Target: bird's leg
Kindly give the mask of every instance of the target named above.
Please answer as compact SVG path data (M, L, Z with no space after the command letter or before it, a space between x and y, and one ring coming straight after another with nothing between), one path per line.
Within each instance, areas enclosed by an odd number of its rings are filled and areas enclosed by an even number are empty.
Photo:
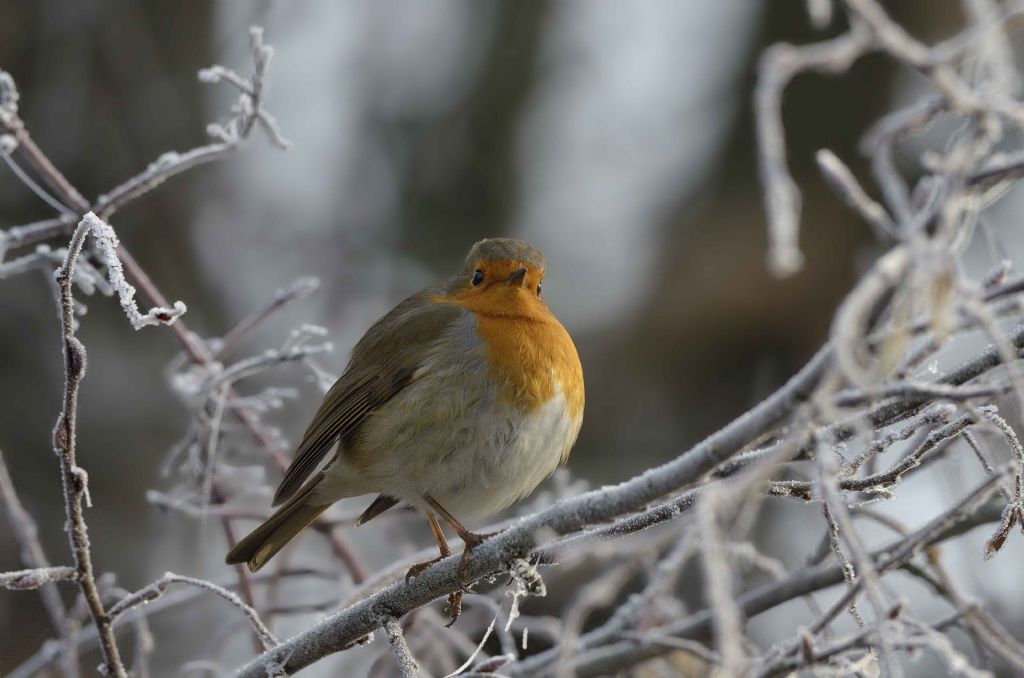
M438 544L440 555L434 559L414 565L408 570L405 579L407 584L411 578L416 577L432 565L451 555L451 550L446 540L442 529L433 512L426 510L426 515L433 534ZM463 593L461 589L449 594L446 608L451 620L448 626L453 625L461 613Z
M448 523L455 529L459 537L463 540L465 547L458 571L460 579L464 578L472 549L479 545L488 538L499 533L476 533L469 530L464 525L433 498L429 495L425 495L424 500Z
M405 578L406 582L420 574L432 565L451 555L451 550L446 540L441 527L436 518L433 512L427 510L426 515L433 534L438 544L440 554L437 558L413 565L407 572Z

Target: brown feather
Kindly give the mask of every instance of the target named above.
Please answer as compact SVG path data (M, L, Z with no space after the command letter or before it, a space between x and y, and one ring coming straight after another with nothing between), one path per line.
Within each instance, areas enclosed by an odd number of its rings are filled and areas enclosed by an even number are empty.
M306 479L318 466L339 439L344 442L356 434L361 424L375 411L411 383L429 346L441 336L454 320L466 311L454 305L429 303L441 288L429 288L405 300L371 327L353 350L352 357L344 373L329 391L298 446L295 456L274 496L273 505L277 506L299 491Z
M232 548L224 560L228 564L246 563L251 572L256 572L297 534L315 520L329 505L316 505L305 502L318 481L319 477L310 483L302 493L296 495L269 518Z
M377 496L367 509L360 515L356 522L356 527L364 524L384 512L400 503L401 500L382 494Z

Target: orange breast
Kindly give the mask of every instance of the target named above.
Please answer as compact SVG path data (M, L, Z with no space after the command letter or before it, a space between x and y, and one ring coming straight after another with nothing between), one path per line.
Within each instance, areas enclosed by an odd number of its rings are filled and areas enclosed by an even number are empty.
M529 411L535 410L549 401L560 387L566 399L572 417L577 420L582 416L584 401L584 389L582 371L577 352L571 338L559 322L549 314L551 320L542 320L503 316L478 315L478 332L488 345L493 375L502 388L502 395L505 400Z
M436 300L455 304L473 311L477 317L477 331L488 347L493 379L500 387L503 400L527 411L535 411L553 398L559 388L565 397L571 417L579 422L584 409L584 386L581 364L574 344L568 333L543 302L525 293L512 301L504 298L496 308L493 299L486 296L468 297L441 297Z

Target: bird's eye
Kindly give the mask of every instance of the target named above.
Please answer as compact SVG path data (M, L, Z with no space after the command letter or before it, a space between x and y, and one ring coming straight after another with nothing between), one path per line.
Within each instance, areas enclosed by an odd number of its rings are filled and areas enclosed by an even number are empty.
M484 274L481 270L477 269L474 273L472 280L472 285L476 286L480 285L484 279Z
M538 283L537 288L537 295L540 296L541 294L541 287L542 287L541 283Z

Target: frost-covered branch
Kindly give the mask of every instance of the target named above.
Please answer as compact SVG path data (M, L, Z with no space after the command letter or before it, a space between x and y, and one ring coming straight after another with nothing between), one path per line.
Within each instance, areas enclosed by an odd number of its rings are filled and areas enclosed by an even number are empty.
M0 586L12 590L30 590L40 588L47 584L60 581L74 581L77 577L77 569L70 567L60 566L62 567L48 567L8 572L0 572Z
M62 405L53 434L53 443L60 465L68 533L75 564L76 575L82 594L99 635L104 661L102 673L120 678L127 678L127 672L121 659L110 619L104 607L94 574L91 549L84 513L84 505L88 496L88 474L77 462L77 411L79 387L86 371L86 349L75 335L73 289L74 269L90 227L87 219L82 219L69 244L64 262L55 274L60 296L60 314L64 364L64 391Z
M210 124L206 132L217 141L182 153L172 152L164 153L143 172L98 198L94 209L100 216L108 217L121 207L154 189L168 179L199 165L222 159L237 149L247 138L257 123L265 131L270 142L281 149L287 149L291 144L283 136L275 119L264 107L264 95L267 69L274 50L263 42L263 28L253 26L250 30L250 43L254 65L253 75L247 79L227 68L217 65L199 71L199 80L204 83L230 82L241 91L240 99L232 108L234 115L225 125Z
M147 604L163 596L170 585L174 583L182 583L214 593L238 608L248 620L262 642L264 649L269 649L277 645L278 641L260 618L257 612L243 601L234 593L210 581L167 572L162 577L136 592L123 598L109 609L108 614L113 621L121 615L141 605Z
M119 241L113 229L93 213L89 211L80 222L79 229L83 229L92 236L97 245L102 263L105 265L111 287L118 297L121 306L133 328L137 330L149 325L171 324L187 311L184 302L176 301L172 307L154 307L144 313L140 312L134 298L136 291L135 287L126 281L123 267L117 253Z
M273 144L286 145L272 116L264 109L265 77L272 50L263 43L262 30L254 27L250 32L255 71L234 109L234 116L227 123L209 128L218 141L181 155L165 154L145 171L90 204L35 143L17 112L18 93L11 75L0 71L0 150L7 156L15 152L45 181L45 188L30 182L25 185L38 193L50 189L59 203L61 216L0 232L0 278L33 269L51 270L55 263L64 263L59 273L69 276L67 289L60 289L61 297L72 309L66 319L68 373L79 380L84 369L84 350L74 337L74 311L80 304L71 296L71 281L89 295L98 290L106 294L117 293L123 308L135 328L151 324L168 324L192 360L201 365L213 364L212 349L203 344L178 318L185 310L181 301L171 305L127 249L118 243L114 231L96 213L108 216L176 174L200 163L220 158L241 145L256 125L264 129ZM110 628L110 621L102 610L102 598L91 575L78 574L110 670L120 675L124 672ZM234 389L224 391L225 408L246 426L270 455L281 458L278 441L261 425L257 413L236 399ZM79 223L68 248L52 251L45 245L6 264L1 259L12 250L68 233ZM71 520L71 535L76 548L76 567L85 569L89 559L83 521ZM359 564L340 537L332 532L328 537L340 555L358 573ZM66 443L67 423L74 411L66 405L55 439L58 445ZM75 465L71 456L70 478L85 493L85 474ZM154 309L140 313L133 299L136 288ZM248 572L239 569L240 586L251 601L251 584ZM90 231L98 243L94 252L82 253L82 242ZM70 502L79 504L74 513L80 513L80 495L68 483ZM235 539L229 516L221 519L229 540ZM105 269L107 279L99 273L99 268ZM243 81L236 73L231 80Z
M923 547L954 538L975 527L996 521L1000 510L996 502L985 501L997 487L998 479L992 478L975 488L947 511L906 537L895 541L873 551L871 556L878 571L888 571L899 567ZM837 562L810 567L795 573L785 580L757 587L738 596L736 602L743 615L749 618L804 595L844 582L844 567ZM574 667L577 676L603 675L670 651L670 646L628 640L612 642L603 645L590 656L582 652ZM663 626L659 632L670 637L703 638L710 635L713 617L711 610L705 609ZM513 676L545 676L547 667L554 658L550 650L524 660L507 673ZM857 585L849 590L833 605L838 611L844 609L861 586ZM585 649L596 645L591 641L603 637L600 628L581 638L581 647Z
M38 528L35 521L22 504L20 500L3 455L0 450L0 499L20 549L21 562L28 568L35 570L47 570L52 569L38 537ZM64 634L68 624L67 611L55 586L43 584L40 593L55 630L59 634Z
M402 678L416 678L421 675L419 669L406 641L401 625L395 617L387 617L382 625L385 631L397 663Z

